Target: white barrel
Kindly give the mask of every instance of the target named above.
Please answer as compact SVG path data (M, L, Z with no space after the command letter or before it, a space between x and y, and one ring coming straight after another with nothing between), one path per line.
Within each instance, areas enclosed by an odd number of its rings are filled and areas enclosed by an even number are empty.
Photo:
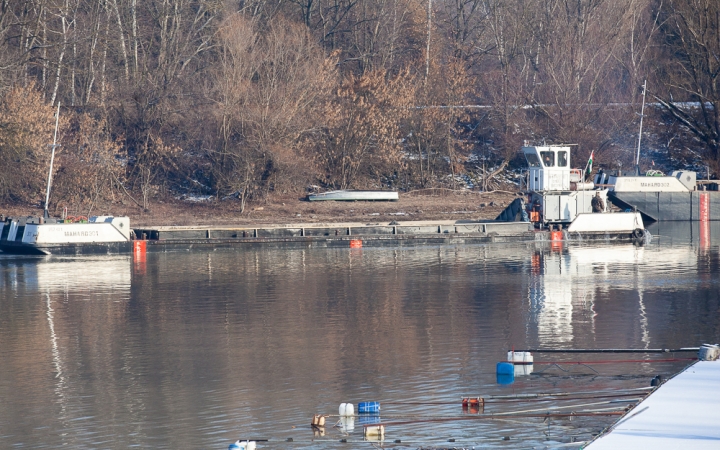
M340 417L345 417L354 416L354 405L351 403L341 403L339 407L339 413Z
M516 364L533 364L533 356L531 352L522 352L508 351L508 357L507 361Z

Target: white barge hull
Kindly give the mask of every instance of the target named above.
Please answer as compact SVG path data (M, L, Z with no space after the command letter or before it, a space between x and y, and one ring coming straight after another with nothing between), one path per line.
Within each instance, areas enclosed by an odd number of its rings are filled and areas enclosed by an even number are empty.
M131 249L129 218L125 217L117 217L99 216L90 218L87 223L42 223L37 219L9 219L0 224L0 248L4 253L25 254L81 254L104 253L129 253Z

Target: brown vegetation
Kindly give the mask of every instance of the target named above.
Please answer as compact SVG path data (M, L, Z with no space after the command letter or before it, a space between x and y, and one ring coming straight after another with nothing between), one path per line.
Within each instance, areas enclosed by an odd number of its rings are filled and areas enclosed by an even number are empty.
M666 152L692 153L715 171L720 170L719 2L712 0L385 0L0 0L0 200L24 208L42 207L56 105L62 104L59 150L50 210L66 207L88 216L99 209L158 209L184 194L209 194L227 210L253 217L253 208L302 197L312 184L324 188L390 188L410 192L429 188L458 189L462 175L474 179L476 189L497 189L501 175L515 164L522 141L580 144L573 160L579 166L594 149L597 165L632 167L642 80L648 79L650 107L646 145L663 145Z

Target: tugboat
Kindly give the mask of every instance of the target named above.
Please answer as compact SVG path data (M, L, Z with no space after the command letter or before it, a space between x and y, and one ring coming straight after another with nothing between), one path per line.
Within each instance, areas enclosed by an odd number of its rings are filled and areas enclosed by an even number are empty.
M571 169L570 146L523 146L522 151L528 163L528 204L522 207L528 214L529 221L534 222L538 228L550 228L565 229L569 232L596 233L621 232L630 232L639 237L644 236L644 226L641 215L637 211L621 212L610 212L607 207L608 189L596 186L593 182L586 182L581 169Z
M58 104L56 121L46 193L44 213L43 217L8 217L0 216L0 250L5 253L18 254L34 254L38 255L57 254L125 253L132 252L131 231L128 217L97 216L88 218L83 217L75 218L50 218L47 208L52 181L52 171L57 140L60 105Z

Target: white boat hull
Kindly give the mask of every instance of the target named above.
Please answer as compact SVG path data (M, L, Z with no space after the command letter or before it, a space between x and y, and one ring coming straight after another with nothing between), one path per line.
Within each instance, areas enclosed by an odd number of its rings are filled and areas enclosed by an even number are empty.
M638 229L644 230L644 224L640 212L619 212L617 213L581 213L577 215L573 221L568 227L568 232L577 232L581 233L586 232L613 232L631 232Z
M398 193L393 191L359 191L339 190L313 194L309 194L307 198L310 201L398 201L399 199Z
M8 219L0 225L0 249L5 253L30 254L75 254L98 253L120 253L129 252L131 248L129 218L125 217L114 217L101 216L90 218L89 222L79 223L66 223L62 222L44 223L37 219Z

